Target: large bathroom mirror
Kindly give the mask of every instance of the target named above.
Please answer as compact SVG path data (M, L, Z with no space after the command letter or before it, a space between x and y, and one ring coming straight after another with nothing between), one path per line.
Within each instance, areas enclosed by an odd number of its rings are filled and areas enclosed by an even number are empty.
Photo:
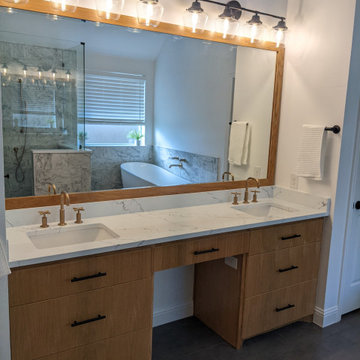
M150 31L65 17L60 17L16 9L0 12L0 57L5 186L6 197L10 199L20 197L26 203L25 197L31 197L33 207L38 199L51 198L54 192L85 193L111 190L178 186L198 191L190 184L202 184L203 189L211 189L203 185L226 182L228 188L237 186L231 184L233 175L237 185L250 176L263 179L265 184L273 180L277 137L279 99L279 59L277 51Z

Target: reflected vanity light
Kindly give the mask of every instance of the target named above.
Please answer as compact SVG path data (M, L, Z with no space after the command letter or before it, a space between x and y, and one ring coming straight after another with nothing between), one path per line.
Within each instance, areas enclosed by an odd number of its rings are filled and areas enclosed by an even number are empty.
M53 81L56 81L56 71L54 68L52 71L52 77Z
M7 75L8 71L8 67L5 63L2 67L2 73L4 76Z
M96 9L99 17L104 19L107 20L118 20L123 10L124 4L124 0L96 0Z
M38 78L41 79L42 77L42 71L41 67L38 67L37 71L38 73Z
M205 27L208 19L208 15L203 10L199 1L195 0L192 4L191 7L186 9L184 16L184 26L191 28L192 32L192 33L196 33L198 30L202 31Z
M71 73L69 69L66 73L66 78L67 82L69 82L71 77Z
M23 75L25 79L27 76L27 74L28 70L26 65L24 65L23 68Z
M138 23L142 25L149 26L157 27L160 23L163 14L164 8L158 0L139 0L136 7L137 11L137 15Z

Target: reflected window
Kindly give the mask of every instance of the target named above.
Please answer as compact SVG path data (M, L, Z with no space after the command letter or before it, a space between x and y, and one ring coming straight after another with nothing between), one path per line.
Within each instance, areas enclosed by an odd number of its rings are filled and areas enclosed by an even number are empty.
M146 80L144 75L140 74L130 74L107 72L88 72L85 76L85 92L78 95L79 103L78 108L84 113L86 126L85 140L86 146L98 146L141 145L145 145L145 96Z

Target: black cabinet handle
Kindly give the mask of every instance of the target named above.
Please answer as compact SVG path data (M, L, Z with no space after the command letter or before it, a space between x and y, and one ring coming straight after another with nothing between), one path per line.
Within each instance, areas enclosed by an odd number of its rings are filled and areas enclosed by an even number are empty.
M78 322L79 321L74 321L71 325L71 327L81 326L82 325L97 321L105 319L107 317L104 315L98 315L97 317L93 318Z
M104 272L99 272L99 273L87 276L81 277L75 277L71 279L71 282L75 282L87 280L101 277L106 276L107 274L106 272L102 273Z
M208 253L217 252L220 250L217 248L213 248L211 249L200 251L194 251L194 255L199 255Z
M282 273L284 272L286 272L300 268L297 266L291 265L293 266L288 267L290 268L279 269L278 272Z
M287 306L280 308L275 308L275 311L278 312L279 312L290 309L295 307L296 306L292 304L288 304Z
M300 234L294 234L294 235L283 237L281 237L281 240L288 240L298 238L302 237L301 236Z
M357 201L354 205L354 207L356 210L360 210L360 201Z

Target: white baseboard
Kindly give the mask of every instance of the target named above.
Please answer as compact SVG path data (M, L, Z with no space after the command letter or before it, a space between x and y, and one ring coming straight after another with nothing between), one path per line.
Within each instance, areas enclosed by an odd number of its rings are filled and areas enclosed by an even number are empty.
M153 315L153 327L159 326L164 324L185 318L193 315L193 302L188 302L190 303L180 304L173 307L158 311L154 312Z
M338 306L334 306L332 307L327 309L323 309L318 307L315 307L313 322L317 325L323 328L339 322L341 319L341 315L340 310Z

